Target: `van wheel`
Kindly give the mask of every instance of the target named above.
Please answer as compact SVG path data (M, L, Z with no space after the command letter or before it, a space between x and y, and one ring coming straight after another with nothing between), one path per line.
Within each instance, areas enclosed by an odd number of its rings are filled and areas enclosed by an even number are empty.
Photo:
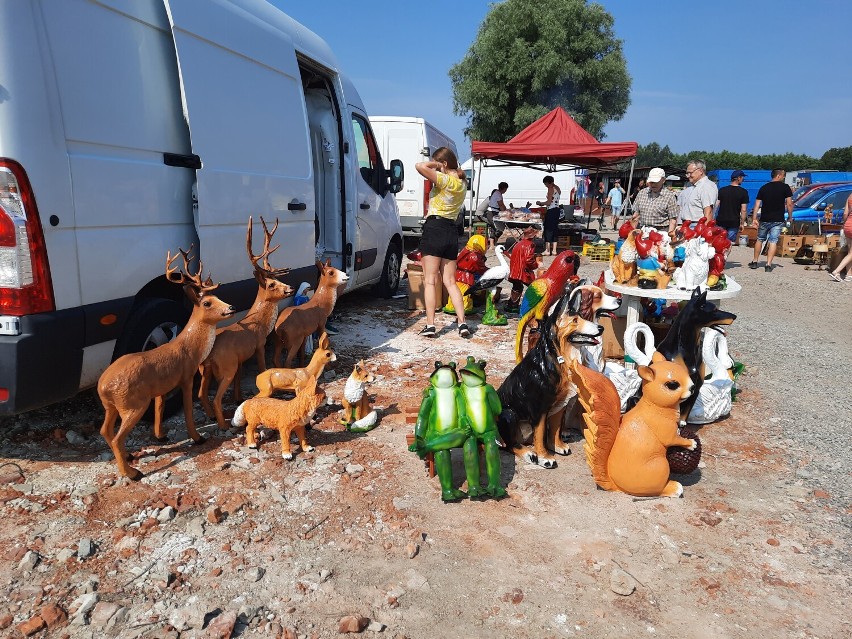
M151 350L174 339L187 323L190 313L182 304L171 300L154 298L142 301L132 312L116 345L114 356L115 360L125 354ZM182 396L179 388L166 395L164 405L164 416L171 416L182 408ZM142 419L153 422L153 402Z
M396 294L400 281L401 259L401 249L396 243L392 243L388 249L383 268L380 281L376 286L375 291L378 296L385 298L389 298Z

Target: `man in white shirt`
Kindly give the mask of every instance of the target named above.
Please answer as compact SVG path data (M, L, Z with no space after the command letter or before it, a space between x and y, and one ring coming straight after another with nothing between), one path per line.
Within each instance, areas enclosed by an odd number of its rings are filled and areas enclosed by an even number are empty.
M507 210L502 196L508 191L508 184L505 182L500 182L497 188L493 190L488 198L482 200L476 211L477 215L485 218L488 230L489 248L493 249L496 241L500 235L493 220L495 216L499 216L501 212Z
M702 159L695 159L688 162L686 170L687 178L694 187L686 200L687 210L681 212L682 220L697 221L703 217L708 221L713 219L713 213L718 195L718 186L709 179L706 174L706 165Z

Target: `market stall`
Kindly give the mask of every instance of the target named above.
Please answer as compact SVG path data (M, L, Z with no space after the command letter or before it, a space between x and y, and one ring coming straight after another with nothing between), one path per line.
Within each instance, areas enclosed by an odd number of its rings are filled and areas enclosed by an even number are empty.
M472 142L472 157L481 167L493 163L530 167L551 173L578 168L601 168L610 167L635 157L638 146L636 142L623 142L601 143L576 122L571 117L563 108L557 107L528 126L506 143L476 141ZM477 181L476 192L480 188ZM482 176L479 170L476 176ZM631 186L628 181L628 193Z

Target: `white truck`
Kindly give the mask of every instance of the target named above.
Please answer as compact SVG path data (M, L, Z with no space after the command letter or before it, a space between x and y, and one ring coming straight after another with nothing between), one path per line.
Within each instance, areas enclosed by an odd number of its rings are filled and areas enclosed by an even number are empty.
M419 117L389 116L370 116L370 121L377 139L383 156L397 158L402 161L406 178L402 190L395 195L399 209L403 233L407 236L419 236L422 232L422 224L428 209L431 183L416 172L415 164L429 159L434 151L441 147L448 147L459 157L455 142L424 119ZM466 211L462 210L459 216L459 224Z
M280 220L274 265L291 269L287 282L317 281L316 258L327 259L350 275L348 289L374 285L386 297L397 290L402 252L402 234L394 193L402 186L403 168L397 160L385 166L358 92L344 75L328 45L315 34L263 0L17 0L0 2L0 37L5 55L0 56L0 415L15 414L60 400L94 384L113 358L161 344L180 330L189 315L181 290L163 277L166 252L194 245L207 273L222 284L216 295L241 310L250 307L257 285L244 247L247 217Z
M492 161L481 166L471 158L461 164L467 175L470 187L469 197L467 206L474 211L482 199L487 199L500 182L505 182L510 186L503 197L507 208L512 204L518 209L530 202L535 206L535 202L546 199L547 189L542 180L548 174L553 175L555 182L562 190L561 203L567 205L569 201L569 195L575 184L575 171L571 170L548 173L547 167L541 166L536 167L509 165Z

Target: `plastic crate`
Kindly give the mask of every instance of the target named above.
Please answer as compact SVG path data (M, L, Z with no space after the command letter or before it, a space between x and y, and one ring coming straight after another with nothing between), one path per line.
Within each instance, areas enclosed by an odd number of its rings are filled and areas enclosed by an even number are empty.
M591 262L610 262L614 254L614 244L596 245L585 243L583 246L582 254L588 257Z

